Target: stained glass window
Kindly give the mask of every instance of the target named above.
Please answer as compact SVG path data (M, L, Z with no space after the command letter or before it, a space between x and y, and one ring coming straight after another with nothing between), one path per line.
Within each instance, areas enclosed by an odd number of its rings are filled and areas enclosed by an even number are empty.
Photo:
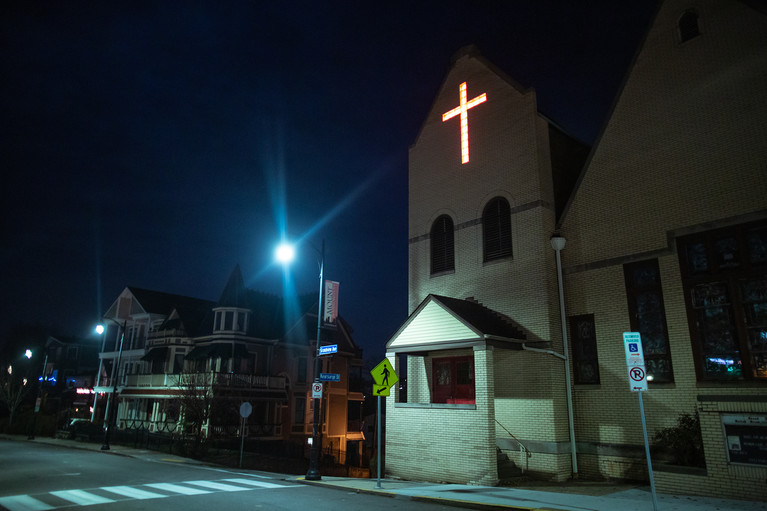
M706 232L682 238L677 241L690 326L690 331L699 379L707 380L746 380L767 378L767 256L767 226L764 221Z
M590 315L571 316L570 321L572 344L574 376L574 380L576 384L599 384L600 382L594 315Z
M630 316L630 323L632 331L639 332L641 336L647 374L649 382L673 382L673 376L660 274L658 263L657 259L653 259L624 265L624 273Z

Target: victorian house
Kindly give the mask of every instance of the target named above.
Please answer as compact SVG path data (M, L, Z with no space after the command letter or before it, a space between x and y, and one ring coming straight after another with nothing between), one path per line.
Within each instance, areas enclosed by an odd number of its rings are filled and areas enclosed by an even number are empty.
M235 436L240 434L240 406L247 401L252 410L245 424L248 437L269 441L305 444L311 436L311 386L316 348L317 296L303 296L290 300L245 288L240 268L236 266L217 302L130 287L126 287L104 316L109 322L97 392L105 394L97 411L101 417L115 383L119 398L116 424L119 429L144 429L155 432L180 433L190 426L191 406L209 406L199 427L202 434L209 437ZM354 342L349 325L339 316L333 326L323 326L321 344L337 344L337 352L321 361L323 369L340 375L340 381L325 384L323 395L323 446L342 458L346 451L359 452L362 438L358 418L363 396L359 382L362 369L361 351Z

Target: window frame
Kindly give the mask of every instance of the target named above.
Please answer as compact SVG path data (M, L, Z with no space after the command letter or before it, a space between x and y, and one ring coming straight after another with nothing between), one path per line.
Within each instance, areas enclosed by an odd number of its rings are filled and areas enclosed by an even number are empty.
M582 385L596 385L600 384L600 380L598 354L598 345L595 324L594 314L583 314L569 317L573 365L574 383ZM582 378L582 370L589 364L593 364L595 377L589 380ZM586 338L582 335L583 331L578 327L579 323L585 321L589 322L591 329L591 338ZM594 353L589 353L592 349Z
M701 35L700 24L700 17L697 11L693 9L689 9L680 15L677 21L677 32L680 43L685 43Z
M761 350L754 349L748 332L757 328L762 339L767 339L767 325L754 325L750 316L763 313L767 299L763 299L767 285L767 256L764 252L764 241L767 237L767 221L757 221L707 231L677 238L677 249L690 337L698 381L713 381L738 383L767 381L767 341ZM728 366L729 358L718 357L704 347L706 334L700 320L714 317L706 309L717 310L729 320L729 333L733 347L741 362L740 369L727 370L718 375L707 367L707 359L713 364ZM754 293L763 293L758 301L751 301L745 295L745 286L750 283L763 283L761 289L757 288ZM761 250L751 240L752 234L762 239L761 260L754 260L752 251ZM746 307L751 304L762 304L749 312ZM761 354L761 364L754 361L754 354Z
M442 214L433 223L430 232L430 275L436 275L443 274L455 271L455 242L454 235L455 229L453 220L448 214Z
M483 210L482 217L482 236L483 262L488 262L501 259L509 258L513 258L513 241L511 221L511 208L507 199L498 196L491 199L486 205Z
M663 289L659 264L657 259L646 259L644 260L623 264L625 288L628 305L631 331L640 333L642 340L646 372L648 376L648 384L674 383L674 375L665 307L663 296ZM660 324L655 326L665 345L665 354L658 354L648 345L650 337L647 333L647 329L641 326L639 305L638 300L640 295L651 293L657 297L658 313L660 317ZM654 270L657 276L655 283L644 286L637 285L632 279L633 269L639 269L643 266ZM653 365L667 362L669 378L659 378L652 370Z
M474 360L473 355L464 355L462 356L456 356L436 357L432 359L431 364L432 382L431 387L431 403L446 404L476 404L476 386ZM469 377L470 383L459 383L459 375L462 370L458 367L467 364L470 369ZM438 371L446 366L449 372L447 373L448 381L444 384L438 384ZM437 389L438 387L450 387L446 388Z

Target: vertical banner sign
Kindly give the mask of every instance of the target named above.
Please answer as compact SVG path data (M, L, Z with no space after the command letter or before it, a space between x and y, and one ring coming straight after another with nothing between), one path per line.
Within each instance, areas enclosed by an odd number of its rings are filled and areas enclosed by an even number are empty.
M323 320L326 325L335 325L338 314L338 306L339 282L327 280L325 282L324 309Z

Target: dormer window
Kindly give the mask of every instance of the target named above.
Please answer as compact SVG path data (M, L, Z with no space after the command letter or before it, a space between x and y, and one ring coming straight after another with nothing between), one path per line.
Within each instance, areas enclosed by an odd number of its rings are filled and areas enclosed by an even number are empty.
M699 18L698 14L693 10L687 10L679 19L678 26L680 42L683 43L700 35Z
M219 309L215 310L214 325L214 332L233 332L246 333L248 326L248 320L250 312L246 309L233 309L228 308L224 309Z

